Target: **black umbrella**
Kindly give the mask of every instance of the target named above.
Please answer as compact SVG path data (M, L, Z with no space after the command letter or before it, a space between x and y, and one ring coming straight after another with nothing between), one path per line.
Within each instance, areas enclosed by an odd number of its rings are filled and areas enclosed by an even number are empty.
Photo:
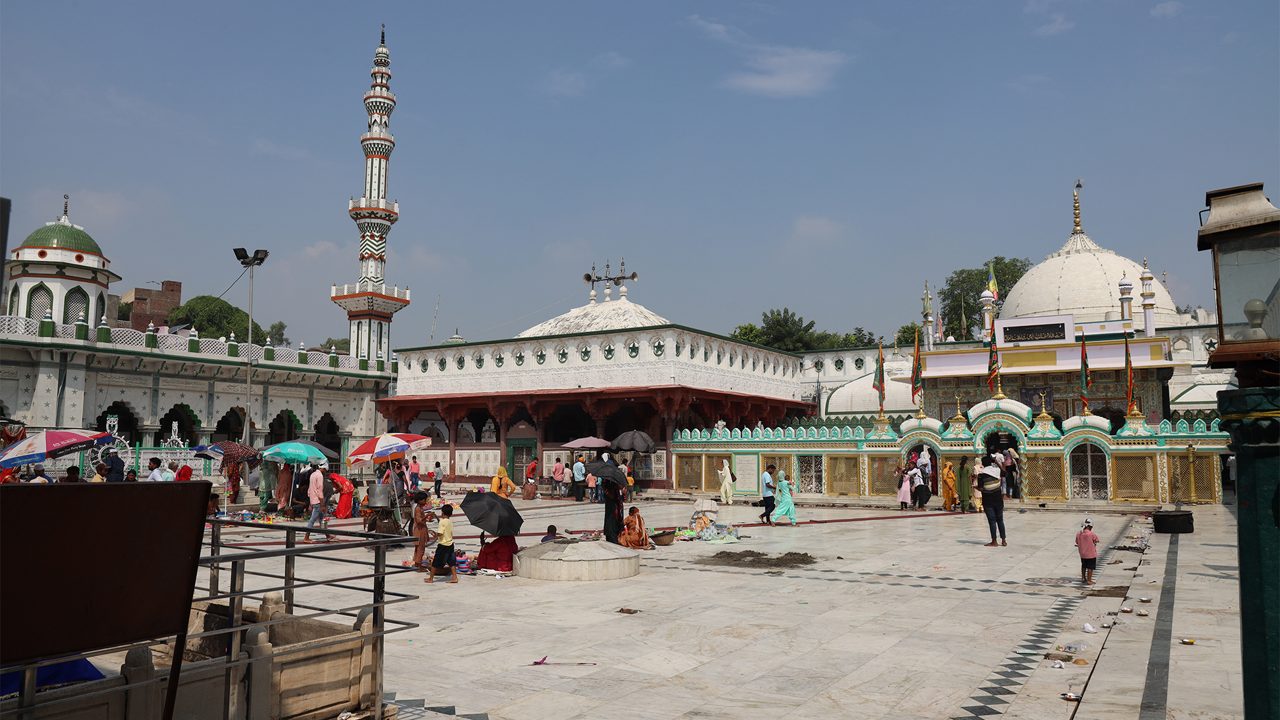
M616 451L631 451L643 453L651 453L655 451L656 446L652 438L645 432L638 430L632 430L623 433L612 441L611 448Z
M497 493L487 492L469 492L462 501L461 507L471 525L494 536L513 536L519 533L524 520L511 502Z
M616 465L611 462L600 460L585 465L585 469L587 473L594 475L599 479L616 482L625 487L627 484L626 474Z

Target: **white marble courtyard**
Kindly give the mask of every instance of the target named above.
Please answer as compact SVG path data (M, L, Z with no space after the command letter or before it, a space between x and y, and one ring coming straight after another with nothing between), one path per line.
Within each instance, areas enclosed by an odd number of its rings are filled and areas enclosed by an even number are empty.
M517 578L465 577L458 585L425 585L417 574L396 575L390 588L420 594L420 600L392 607L390 615L419 622L420 628L388 637L385 689L395 695L400 718L439 718L425 707L450 708L459 714L506 719L829 718L1070 718L1077 707L1058 696L1069 689L1084 695L1075 718L1138 718L1145 703L1162 718L1229 718L1241 716L1239 636L1234 519L1226 506L1196 508L1196 533L1177 537L1177 566L1169 573L1170 535L1152 535L1148 552L1103 552L1096 589L1122 587L1133 598L1084 596L1077 582L1079 562L1072 542L1081 514L1040 510L1008 512L1009 548L986 549L986 524L981 516L904 517L894 510L800 508L801 518L854 521L744 530L751 537L734 546L682 543L644 553L640 574L627 580L586 583L554 583ZM597 527L601 506L521 501L528 532L541 531L550 523L573 530ZM812 553L817 564L781 572L701 564L719 550ZM1132 543L1151 527L1141 515L1109 511L1092 516L1104 546ZM689 503L641 502L650 526L684 523ZM1060 645L1084 642L1084 664L1055 669L1042 655ZM1122 604L1149 611L1148 617L1125 613L1111 630L1101 627ZM462 520L457 531L461 548L475 550L474 532ZM724 515L746 523L758 509L736 505ZM596 664L530 666L545 655L553 662ZM1086 621L1101 629L1097 635L1081 632Z

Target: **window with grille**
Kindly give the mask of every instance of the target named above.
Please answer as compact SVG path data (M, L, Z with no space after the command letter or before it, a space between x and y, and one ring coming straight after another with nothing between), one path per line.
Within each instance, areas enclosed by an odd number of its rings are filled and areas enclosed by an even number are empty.
M870 458L870 468L869 487L871 495L896 495L898 489L897 484L898 478L895 472L899 459L895 456L874 457Z
M1170 454L1168 458L1170 499L1174 502L1200 502L1217 500L1217 479L1214 472L1218 459L1214 456L1202 454L1190 457L1184 454Z
M19 289L15 286L11 291L6 312L10 315L19 315Z
M1056 455L1028 456L1024 458L1023 468L1024 474L1024 491L1027 497L1039 499L1065 499L1065 493L1063 478L1063 464L1061 456Z
M1070 452L1071 498L1108 500L1108 460L1104 450L1090 442L1083 442Z
M810 494L821 494L825 492L823 472L823 455L801 455L796 457L798 462L798 475L795 492Z
M77 322L81 315L84 315L87 320L88 316L89 304L89 298L86 292L80 288L74 288L67 293L64 301L63 324L71 324Z
M679 455L676 464L678 488L697 491L702 485L702 473L703 457L699 455Z
M1120 456L1115 458L1115 475L1113 479L1114 493L1115 499L1142 500L1156 500L1156 484L1152 456L1141 455L1139 456Z
M830 494L845 496L857 496L861 494L861 485L859 473L859 461L857 457L843 456L828 456L826 463L826 481Z
M27 311L26 316L31 319L42 320L47 312L51 311L53 303L53 295L51 291L47 286L41 284L29 291L27 302Z

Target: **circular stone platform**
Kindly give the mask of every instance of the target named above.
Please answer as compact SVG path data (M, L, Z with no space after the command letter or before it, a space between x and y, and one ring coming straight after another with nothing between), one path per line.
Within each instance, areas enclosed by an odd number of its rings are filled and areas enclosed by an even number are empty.
M604 541L580 541L576 539L560 539L523 549L514 556L514 571L516 576L540 580L577 581L610 580L631 577L638 573L640 555L637 551Z

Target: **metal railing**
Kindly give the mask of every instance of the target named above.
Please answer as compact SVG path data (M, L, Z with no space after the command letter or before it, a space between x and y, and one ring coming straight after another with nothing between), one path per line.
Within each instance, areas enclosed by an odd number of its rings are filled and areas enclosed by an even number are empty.
M1 668L0 672L21 672L22 682L18 698L0 703L0 718L70 717L88 701L106 703L109 695L119 694L127 708L119 716L127 718L160 716L154 702L139 699L165 692L164 706L171 711L182 691L207 693L208 679L222 673L220 718L255 720L270 713L271 672L255 673L254 667L328 647L357 644L371 647L371 697L367 708L351 707L382 718L384 637L417 627L416 623L386 617L386 607L418 599L416 595L387 590L386 577L414 570L387 564L387 549L407 542L404 537L319 528L313 531L338 541L312 545L298 543L298 532L307 533L307 527L211 519L205 534L192 603L193 615L198 611L225 620L225 626L144 640L136 643ZM96 658L108 663L119 655L127 658L120 677L88 682L69 688L36 692L38 668L72 660ZM181 679L166 672L131 676L124 669L135 667L136 649L153 650L192 654L193 641L206 648L225 639L226 647L220 658L185 662ZM265 639L274 625L329 619L334 628L353 628L328 639L307 641L304 647L274 647ZM281 598L284 612L246 618L246 601L257 601L265 607ZM311 591L331 597L338 591L337 607L326 607L309 597ZM342 552L356 549L372 551L372 558L353 558ZM326 568L341 567L336 576L320 577ZM206 688L202 690L194 679L183 683L189 669ZM300 561L308 563L310 578L299 574ZM267 679L251 683L251 672ZM362 662L360 682L364 682Z

